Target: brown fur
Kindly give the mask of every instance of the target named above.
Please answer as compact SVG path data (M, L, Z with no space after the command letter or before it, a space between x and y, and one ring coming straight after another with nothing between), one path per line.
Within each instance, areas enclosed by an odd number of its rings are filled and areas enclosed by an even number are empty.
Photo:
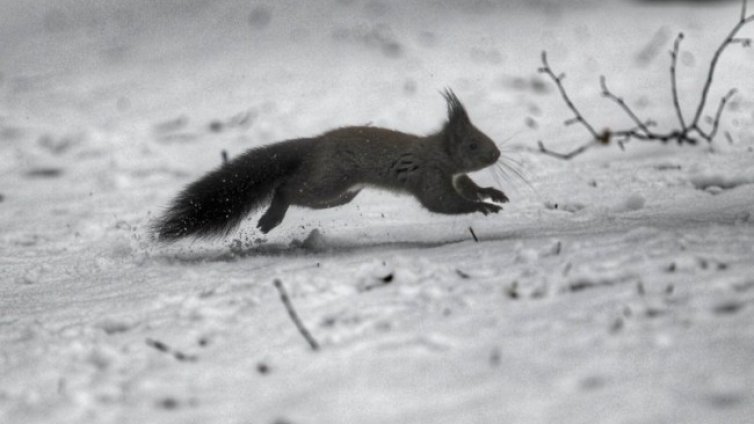
M423 137L376 127L349 127L333 130L313 138L290 140L250 150L191 184L178 195L168 210L154 225L159 240L173 241L186 236L203 237L226 234L235 228L247 214L269 201L270 205L256 226L265 234L280 223L290 205L319 209L341 205L350 202L363 187L373 186L413 195L424 207L433 212L448 214L482 213L499 212L500 206L482 201L486 198L498 202L507 202L505 194L494 188L480 188L465 174L494 164L501 154L494 143L471 123L463 106L451 90L447 90L444 95L448 104L448 120L439 132Z

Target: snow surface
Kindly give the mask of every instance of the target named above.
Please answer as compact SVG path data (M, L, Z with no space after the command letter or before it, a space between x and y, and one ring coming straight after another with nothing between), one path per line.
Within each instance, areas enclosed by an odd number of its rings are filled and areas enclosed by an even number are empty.
M712 146L684 147L634 143L595 149L572 161L561 161L535 153L537 139L561 151L581 144L587 135L582 128L561 126L571 115L549 81L536 73L542 48L586 117L602 128L631 125L618 108L599 97L599 74L639 112L667 127L673 124L666 53L677 30L686 32L678 69L683 110L692 112L713 50L739 17L738 2L662 3L619 1L342 1L304 2L60 0L4 3L0 21L0 402L0 423L754 423L754 116L754 51L734 46L724 53L711 95L711 106L730 86L740 88L722 120L723 133ZM498 142L527 178L501 182L512 200L499 215L450 217L428 214L411 198L365 191L349 205L324 211L292 210L282 225L266 237L254 232L255 215L229 240L161 246L149 241L146 226L180 188L220 163L223 149L231 156L266 142L316 134L337 126L368 123L418 133L434 131L443 119L444 105L438 91L449 85L457 92L478 126ZM300 317L323 348L313 353L294 327L272 282L282 280ZM484 170L474 177L485 185L498 182Z

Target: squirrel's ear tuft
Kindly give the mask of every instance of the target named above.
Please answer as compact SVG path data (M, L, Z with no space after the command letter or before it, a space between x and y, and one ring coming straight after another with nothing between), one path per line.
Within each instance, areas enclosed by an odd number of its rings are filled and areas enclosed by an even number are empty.
M464 134L470 125L470 120L464 107L456 95L450 88L446 88L442 93L447 103L448 116L448 120L445 127L446 132L450 132L450 135L460 136Z

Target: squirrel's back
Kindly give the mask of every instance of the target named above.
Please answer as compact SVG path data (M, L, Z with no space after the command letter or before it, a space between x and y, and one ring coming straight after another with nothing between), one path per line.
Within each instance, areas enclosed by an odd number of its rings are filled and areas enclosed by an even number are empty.
M341 128L327 132L317 138L317 148L311 153L315 156L312 161L314 174L327 178L345 178L345 174L362 184L380 186L391 189L399 188L387 177L401 163L424 161L431 161L437 146L432 145L427 138L388 129L365 126Z

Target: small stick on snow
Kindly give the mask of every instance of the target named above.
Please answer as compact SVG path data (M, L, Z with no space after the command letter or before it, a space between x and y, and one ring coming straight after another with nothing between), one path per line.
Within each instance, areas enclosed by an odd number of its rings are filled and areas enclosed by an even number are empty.
M226 150L222 150L221 152L222 164L224 165L228 163L228 154Z
M146 340L146 344L149 346L154 348L162 352L166 352L166 353L170 351L169 347L164 343L160 341L148 338Z
M472 236L474 240L474 241L478 243L479 241L472 227L469 227L468 229Z
M282 283L279 279L274 280L274 285L280 294L281 300L294 324L300 333L308 343L312 350L315 351L319 350L319 345L309 332L303 325L298 316L291 303L287 293Z
M146 338L146 344L151 347L152 347L161 352L165 353L170 354L177 360L185 362L194 362L198 359L196 355L191 355L172 348L163 342L150 338Z

